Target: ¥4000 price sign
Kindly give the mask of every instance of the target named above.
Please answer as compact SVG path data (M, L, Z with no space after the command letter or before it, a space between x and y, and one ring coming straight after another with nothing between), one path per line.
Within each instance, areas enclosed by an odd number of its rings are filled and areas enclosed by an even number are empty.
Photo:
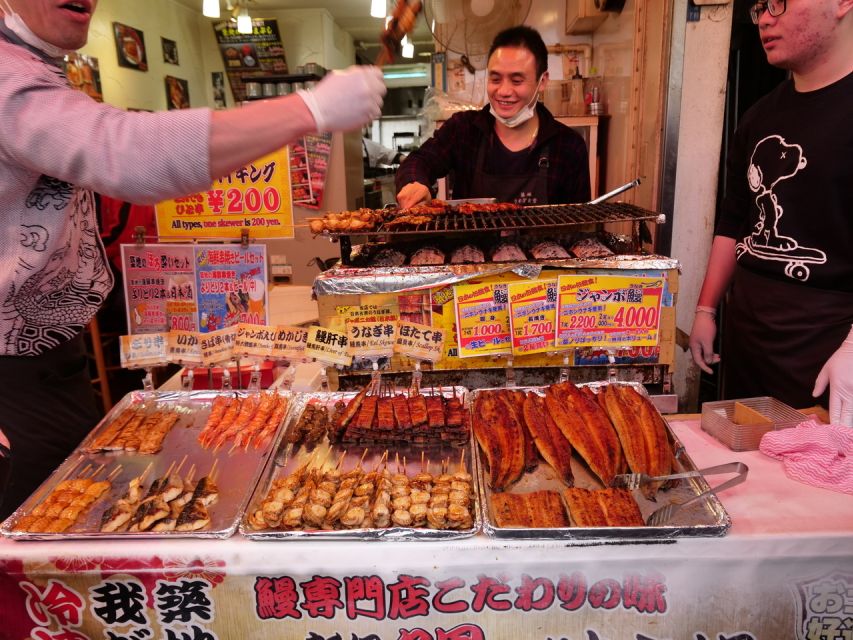
M558 277L557 287L558 292L557 313L558 321L556 343L558 348L587 346L610 347L639 346L653 346L659 343L660 312L664 281L662 277L637 275L621 276L584 274Z

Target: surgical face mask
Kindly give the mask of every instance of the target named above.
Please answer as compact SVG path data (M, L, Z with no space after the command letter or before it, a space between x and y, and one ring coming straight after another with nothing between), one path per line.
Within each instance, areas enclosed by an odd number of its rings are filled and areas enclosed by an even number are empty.
M496 119L507 127L514 128L530 120L535 115L535 106L538 99L539 90L544 74L539 79L531 101L515 114L507 118L501 116L497 114L492 104L490 102L490 112Z
M51 58L60 58L72 52L70 50L63 49L45 41L35 34L26 24L17 12L13 10L6 0L1 0L0 7L4 13L4 22L7 28L18 36L22 41L44 53Z

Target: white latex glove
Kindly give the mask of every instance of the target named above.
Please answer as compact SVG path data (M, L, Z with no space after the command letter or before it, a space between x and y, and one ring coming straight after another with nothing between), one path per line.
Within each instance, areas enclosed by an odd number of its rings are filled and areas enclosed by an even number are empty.
M694 317L694 321L689 339L689 345L694 362L706 373L713 373L709 365L718 363L720 359L719 355L713 352L713 344L717 330L715 316L709 313L697 311Z
M411 182L403 187L399 192L396 197L398 205L400 209L406 209L422 203L428 203L431 199L431 193L428 187L418 182Z
M386 89L381 69L374 66L362 66L356 65L341 71L334 71L326 75L313 90L300 90L296 92L303 100L314 118L318 132L333 131L347 131L355 129L379 117Z
M829 406L830 422L834 424L842 424L853 428L853 327L842 344L827 361L822 368L817 378L813 392L813 397L818 397L824 392L828 383L830 390L830 399Z

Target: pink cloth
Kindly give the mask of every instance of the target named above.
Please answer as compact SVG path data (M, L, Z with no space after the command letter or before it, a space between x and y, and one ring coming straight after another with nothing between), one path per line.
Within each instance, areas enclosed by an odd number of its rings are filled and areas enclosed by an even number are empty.
M800 482L853 495L853 428L836 424L822 424L811 419L792 428L768 432L762 437L759 448L762 453L782 461L787 476Z

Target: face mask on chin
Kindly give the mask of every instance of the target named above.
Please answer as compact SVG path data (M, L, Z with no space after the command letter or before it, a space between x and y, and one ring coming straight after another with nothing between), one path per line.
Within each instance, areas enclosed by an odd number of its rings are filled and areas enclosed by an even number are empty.
M0 3L0 8L4 13L4 22L7 28L19 37L23 42L37 49L52 58L60 58L73 52L70 50L63 49L45 41L35 34L26 24L17 12L14 11L5 0Z
M490 102L490 112L495 118L498 121L510 128L515 128L528 121L535 115L535 106L538 99L539 90L544 74L539 79L531 101L516 113L509 117L503 117L497 114L492 104Z

